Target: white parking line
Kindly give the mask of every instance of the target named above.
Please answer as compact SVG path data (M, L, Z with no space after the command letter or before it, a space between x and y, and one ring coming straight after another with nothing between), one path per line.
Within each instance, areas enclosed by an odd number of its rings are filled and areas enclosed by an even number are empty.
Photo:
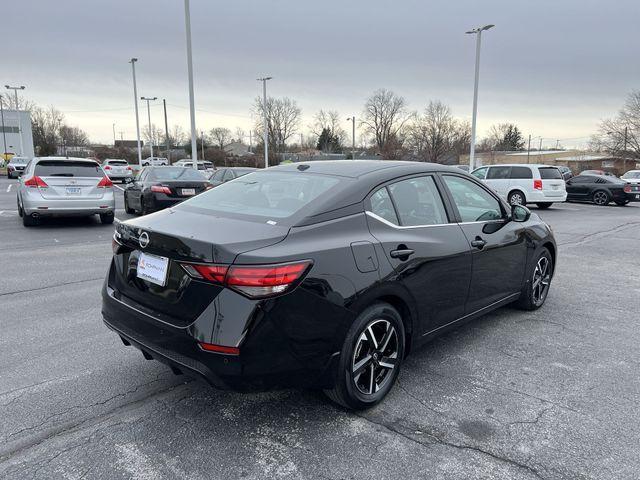
M125 189L120 186L114 184L113 186L121 190L121 191L125 191L123 190Z
M14 184L10 184L7 188L7 190L5 191L10 192L13 185Z

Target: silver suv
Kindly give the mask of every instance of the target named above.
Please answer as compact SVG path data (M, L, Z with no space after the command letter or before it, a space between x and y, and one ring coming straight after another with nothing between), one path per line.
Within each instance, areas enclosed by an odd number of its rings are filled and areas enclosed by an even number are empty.
M88 159L57 157L42 157L33 159L26 167L18 185L17 194L18 211L25 226L37 225L41 217L62 216L90 216L98 213L102 223L109 224L114 221L115 201L113 184L97 162Z
M23 157L13 156L9 161L7 165L7 176L9 179L14 178L18 178L23 172L27 164L31 159L27 157Z

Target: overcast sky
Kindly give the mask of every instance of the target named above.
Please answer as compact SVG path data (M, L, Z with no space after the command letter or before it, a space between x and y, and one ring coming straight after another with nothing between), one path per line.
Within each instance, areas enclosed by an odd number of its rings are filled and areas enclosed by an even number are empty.
M421 110L430 99L438 99L449 105L456 117L471 119L475 41L465 30L491 22L497 26L483 36L479 107L479 135L496 122L515 122L527 134L545 137L545 145L553 146L558 138L568 148L585 141L601 119L617 112L629 90L640 87L639 0L539 0L535 1L479 0L434 1L416 0L229 1L191 0L195 79L196 119L199 131L218 126L250 128L252 102L261 90L256 78L265 74L275 77L268 85L270 95L293 97L303 110L303 132L317 109L336 109L344 117L361 114L365 98L375 89L385 87L405 97L411 109ZM53 105L64 112L69 123L85 129L93 141L111 142L113 122L126 138L135 138L130 57L138 57L138 94L168 99L169 124L188 126L188 99L183 6L182 0L19 0L0 5L3 33L0 61L0 84L26 84L25 96L41 105ZM161 102L152 108L152 122L163 126ZM146 122L146 109L142 109L140 120Z

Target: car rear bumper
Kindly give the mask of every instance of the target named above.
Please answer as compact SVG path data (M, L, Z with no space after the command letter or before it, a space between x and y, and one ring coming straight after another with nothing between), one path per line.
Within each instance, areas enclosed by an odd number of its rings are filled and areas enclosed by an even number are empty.
M106 194L100 199L44 199L39 192L30 192L22 195L22 205L24 212L28 215L36 213L42 216L77 216L98 214L102 214L115 211L115 199L112 192Z
M567 192L562 190L555 191L553 190L544 190L542 191L531 191L526 194L526 198L528 203L534 203L541 202L539 203L554 202L565 202L567 198Z

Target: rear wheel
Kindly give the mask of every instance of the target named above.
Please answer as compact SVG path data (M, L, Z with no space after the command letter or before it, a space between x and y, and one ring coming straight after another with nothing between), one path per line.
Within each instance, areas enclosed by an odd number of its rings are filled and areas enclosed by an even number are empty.
M537 207L540 209L547 209L552 206L553 203L551 202L547 202L543 203L537 203Z
M594 192L592 197L593 203L600 206L604 206L608 204L610 201L610 197L608 193L606 191L602 190L597 190L599 191Z
M324 391L331 400L349 409L359 410L368 408L380 402L392 388L398 376L405 349L405 332L401 316L391 305L384 303L377 303L368 308L357 317L346 336L340 356L334 389Z
M521 292L521 296L517 302L517 306L525 310L535 310L541 307L544 303L548 294L553 273L553 260L548 248L543 248L538 255L534 265L528 276L528 280Z
M19 199L17 199L18 214L21 219L24 215L24 212L20 203Z
M100 220L102 224L112 224L114 221L114 213L112 212L107 212L109 213L100 214Z
M147 207L143 197L141 195L140 202L140 207L139 214L143 216L148 214L149 212L148 207Z
M31 216L24 213L22 217L23 225L26 227L34 226L39 224L39 219L37 219Z
M629 200L616 200L615 203L619 206L626 206L629 202Z
M126 213L129 214L134 214L135 212L135 210L129 207L128 199L126 194L125 192L124 199L124 208Z
M513 190L508 196L508 203L511 205L525 205L526 203L526 198L523 192L522 192L518 190Z

